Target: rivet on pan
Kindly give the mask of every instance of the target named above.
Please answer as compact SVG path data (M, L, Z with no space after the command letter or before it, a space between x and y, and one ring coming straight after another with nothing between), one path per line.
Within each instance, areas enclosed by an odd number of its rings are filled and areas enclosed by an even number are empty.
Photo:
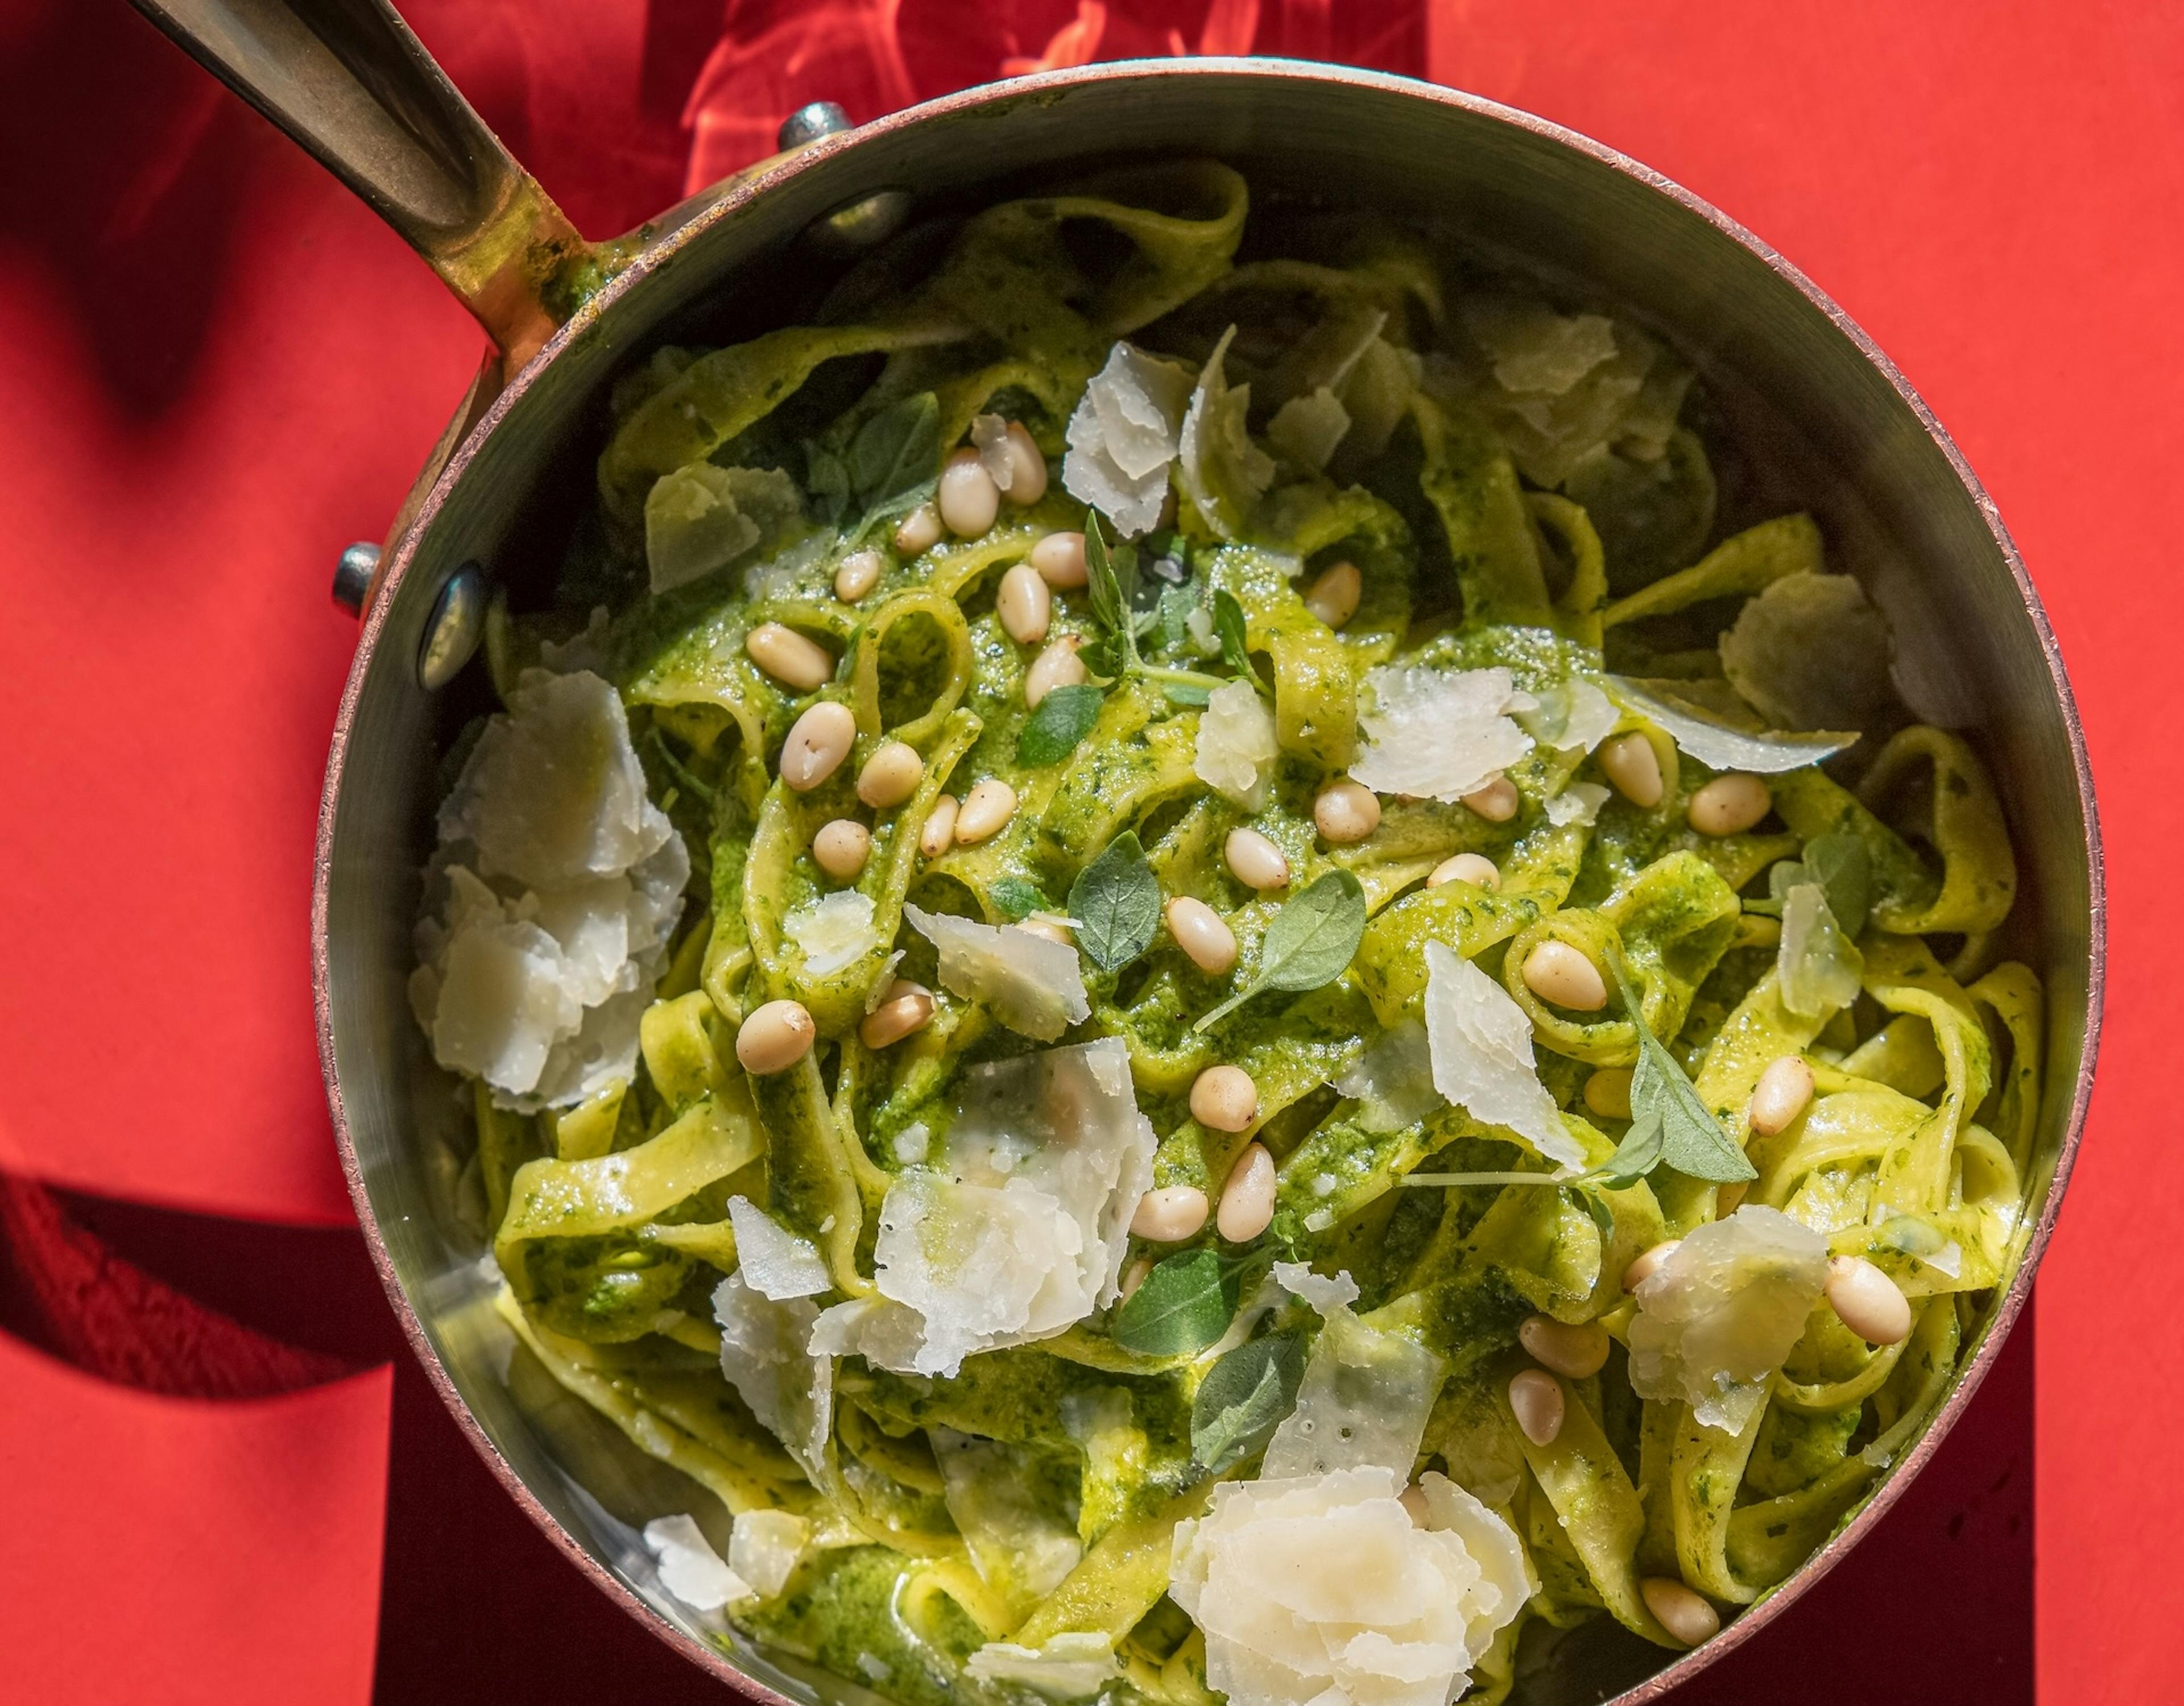
M888 190L850 202L815 221L809 233L823 248L840 251L872 248L893 235L904 224L911 208L911 198L903 190ZM784 153L854 128L848 114L840 103L822 100L803 106L784 120L777 134L777 144Z
M848 113L839 103L829 101L816 101L797 109L783 122L777 133L777 146L784 153L824 137L844 132L852 127Z
M465 562L452 574L441 590L426 625L418 655L418 676L421 686L432 692L448 684L475 654L482 638L489 596L485 573L475 560Z
M332 594L336 605L353 615L361 614L381 558L381 546L369 542L360 542L349 545L341 555L333 578Z

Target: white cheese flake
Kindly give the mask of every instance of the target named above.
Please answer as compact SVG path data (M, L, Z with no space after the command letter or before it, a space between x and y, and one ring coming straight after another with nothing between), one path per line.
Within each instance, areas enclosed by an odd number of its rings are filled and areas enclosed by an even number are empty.
M805 957L806 969L814 977L825 977L851 964L877 945L875 901L869 896L851 889L833 892L791 911L783 921L783 932Z
M983 1682L1015 1684L1055 1699L1086 1699L1099 1693L1106 1683L1122 1674L1113 1653L1111 1637L1096 1632L1072 1632L1055 1635L1037 1649L1010 1642L989 1642L972 1653L967 1667L971 1675Z
M1379 793L1435 799L1451 804L1475 791L1532 750L1534 741L1508 714L1518 700L1513 677L1507 668L1452 671L1413 665L1375 667L1366 673L1358 718L1363 748L1349 769L1352 778Z
M1294 462L1315 472L1323 470L1351 426L1351 416L1334 391L1323 386L1308 393L1294 398L1282 404L1268 424L1266 438L1277 451Z
M1893 643L1889 623L1852 576L1800 571L1776 580L1747 601L1735 624L1721 636L1718 647L1724 674L1743 698L1769 719L1782 728L1856 728L1869 724L1885 711L1892 695L1891 669Z
M722 1560L690 1515L678 1514L649 1521L642 1531L644 1542L657 1561L660 1584L671 1597L699 1613L717 1611L732 1602L756 1597L752 1587Z
M1201 781L1247 811L1257 811L1265 805L1279 749L1274 718L1259 692L1249 682L1236 680L1212 689L1198 724L1193 772Z
M769 1301L782 1302L814 1296L831 1289L833 1283L824 1261L815 1246L790 1232L746 1198L739 1196L730 1198L727 1212L734 1233L738 1270L747 1284Z
M1305 1298L1323 1316L1324 1324L1307 1359L1294 1408L1278 1427L1267 1448L1261 1475L1268 1479L1323 1474L1381 1466L1407 1482L1443 1378L1443 1364L1436 1355L1411 1340L1368 1327L1334 1293L1340 1287L1322 1280L1318 1296Z
M721 466L700 460L660 477L649 490L644 509L645 547L651 591L657 595L709 576L780 536L802 516L802 492L782 470Z
M1351 1118L1362 1130L1375 1135L1401 1130L1418 1123L1443 1102L1434 1084L1428 1032L1422 1023L1407 1017L1379 1036L1333 1083L1337 1091L1358 1103Z
M1591 826L1596 822L1599 811L1610 797L1610 789L1597 783L1574 782L1546 802L1545 809L1549 822L1557 826Z
M1580 678L1563 685L1545 685L1535 693L1514 696L1530 703L1513 705L1512 716L1541 744L1564 753L1588 754L1613 731L1621 718L1620 710L1598 685Z
M1177 482L1201 519L1219 538L1234 540L1272 481L1275 465L1251 440L1247 428L1251 385L1228 387L1224 374L1225 356L1237 329L1232 325L1223 334L1199 374L1180 432Z
M1071 1025L1083 1022L1091 1012L1076 949L1012 926L995 927L950 915L930 914L913 905L904 907L905 917L939 950L939 980L954 995L985 1004L1005 1026L1041 1041L1054 1041Z
M1168 487L1170 471L1179 452L1181 428L1193 385L1188 370L1117 341L1100 372L1090 381L1067 427L1062 483L1071 494L1108 516L1123 538L1138 538L1156 527Z
M1864 958L1858 949L1844 936L1827 904L1824 889L1816 884L1792 884L1784 899L1777 956L1778 984L1784 1007L1800 1017L1823 1019L1856 1001L1863 985Z
M929 1435L943 1479L944 1504L981 1579L1011 1607L1024 1615L1054 1590L1078 1564L1084 1548L1074 1525L1056 1503L1042 1498L1041 1465L1033 1452L1022 1447L934 1426Z
M973 416L970 430L972 443L979 453L981 464L1002 493L1008 493L1013 482L1016 464L1009 446L1008 420L995 414L982 414Z
M760 1423L774 1434L816 1483L821 1480L825 1443L832 1420L833 1363L811 1344L820 1311L808 1298L770 1301L738 1274L725 1278L713 1292L712 1305L722 1339L720 1359L722 1373Z
M1513 1130L1546 1158L1573 1168L1584 1163L1585 1151L1563 1126L1556 1103L1538 1077L1529 1019L1504 988L1444 944L1429 941L1424 951L1429 973L1424 1009L1434 1083L1441 1096L1485 1123Z
M1611 677L1611 684L1621 702L1667 733L1679 749L1714 770L1774 774L1808 767L1853 744L1860 737L1857 730L1791 732L1767 729L1752 721L1742 725L1723 718L1732 707L1697 705L1687 697L1703 683L1651 682Z
M772 1599L781 1593L811 1539L811 1525L806 1519L786 1511L754 1508L737 1517L732 1528L728 1563L731 1570L744 1580L760 1599Z
M1357 1302L1361 1293L1357 1283L1346 1269L1331 1277L1320 1275L1302 1262L1277 1262L1271 1267L1273 1278L1283 1289L1323 1315Z

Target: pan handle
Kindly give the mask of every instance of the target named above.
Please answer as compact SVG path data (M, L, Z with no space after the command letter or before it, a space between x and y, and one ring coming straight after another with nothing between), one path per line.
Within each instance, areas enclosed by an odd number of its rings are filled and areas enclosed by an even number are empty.
M574 309L600 261L558 208L499 142L386 0L132 0L139 11L352 189L433 268L499 349L507 375L521 367Z

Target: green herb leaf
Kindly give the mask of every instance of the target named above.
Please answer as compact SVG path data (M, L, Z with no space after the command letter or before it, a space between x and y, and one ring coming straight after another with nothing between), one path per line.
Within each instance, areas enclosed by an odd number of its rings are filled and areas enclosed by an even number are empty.
M1626 1189L1644 1179L1663 1158L1666 1129L1658 1113L1649 1112L1635 1120L1613 1155L1584 1176L1589 1180L1596 1179L1611 1189Z
M1648 1150L1658 1144L1658 1152L1637 1174L1618 1172L1613 1177L1625 1183L1662 1162L1690 1177L1716 1183L1745 1182L1758 1178L1756 1168L1703 1104L1679 1063L1646 1026L1638 999L1618 964L1614 969L1618 987L1641 1044L1631 1087L1632 1128L1603 1169L1644 1159Z
M1073 751L1097 721L1104 690L1085 683L1054 688L1050 689L1020 730L1017 751L1017 762L1027 767L1042 767L1059 763Z
M1248 1342L1224 1354L1208 1370L1193 1401L1190 1424L1193 1463L1204 1475L1215 1477L1260 1451L1294 1407L1305 1361L1301 1340L1295 1334L1274 1334Z
M996 906L1011 922L1019 921L1034 912L1051 910L1048 899L1035 884L1015 876L1004 876L993 883L989 892Z
M1869 912L1871 882L1870 856L1863 840L1849 833L1832 833L1813 839L1803 849L1802 861L1812 879L1823 889L1829 911L1845 938L1854 939L1863 930Z
M864 421L850 443L845 459L850 488L861 508L869 514L934 478L939 457L938 399L933 393L925 392L901 399Z
M1615 1223L1612 1208L1594 1191L1573 1185L1566 1189L1566 1196L1573 1199L1592 1219L1597 1230L1602 1252L1607 1251L1613 1237Z
M1111 550L1105 540L1096 510L1087 509L1084 524L1089 596L1095 618L1106 628L1118 649L1117 675L1138 665L1134 602L1137 590L1136 552L1127 544L1119 544Z
M831 525L838 525L849 513L852 504L851 483L846 463L836 451L817 440L807 440L805 444L806 465L805 484L821 517Z
M1245 615L1238 600L1225 589L1215 592L1213 608L1214 631L1221 646L1223 661L1241 677L1248 680L1262 693L1271 697L1272 690L1259 672L1249 652Z
M1193 1353L1217 1341L1227 1330L1235 1309L1238 1293L1237 1272L1223 1263L1215 1249L1203 1247L1169 1257L1156 1265L1114 1317L1111 1333L1115 1342L1127 1351L1145 1356L1164 1357Z
M1191 683L1163 683L1162 692L1169 703L1183 707L1203 709L1210 703L1210 689Z
M1361 884L1349 871L1338 868L1322 876L1284 904L1262 939L1256 973L1247 984L1198 1021L1194 1029L1203 1031L1250 998L1267 989L1295 993L1323 987L1342 975L1352 961L1366 927L1368 910Z
M1150 944L1160 924L1161 899L1158 884L1134 831L1125 831L1080 871L1068 894L1069 915L1076 923L1076 940L1080 950L1103 970L1113 972L1137 959Z

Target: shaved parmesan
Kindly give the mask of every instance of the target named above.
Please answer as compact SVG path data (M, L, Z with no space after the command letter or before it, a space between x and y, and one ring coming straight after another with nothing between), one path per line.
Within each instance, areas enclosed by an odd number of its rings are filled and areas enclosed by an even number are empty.
M1742 697L1771 721L1786 728L1858 728L1876 720L1890 701L1892 638L1889 623L1852 576L1799 571L1777 579L1747 601L1735 624L1718 642L1724 672Z
M1429 1045L1426 1028L1417 1020L1406 1019L1382 1034L1334 1082L1336 1090L1358 1103L1351 1118L1362 1130L1375 1135L1406 1129L1424 1119L1443 1100L1433 1084Z
M831 1289L833 1283L822 1257L813 1245L791 1233L744 1196L730 1197L727 1210L734 1234L738 1270L746 1283L766 1299L779 1302L813 1296Z
M1044 1482L1038 1461L1028 1449L935 1426L929 1434L943 1479L946 1509L963 1539L982 1581L1021 1615L1052 1592L1078 1564L1084 1548L1066 1511L1039 1497Z
M1808 1018L1825 1018L1852 1003L1861 990L1864 961L1859 951L1844 936L1827 904L1825 891L1817 884L1792 884L1784 900L1777 955L1778 983L1784 1006L1791 1012Z
M1547 685L1532 695L1529 707L1513 706L1512 715L1540 744L1565 753L1588 753L1613 731L1622 715L1619 709L1598 686L1589 681L1575 680L1566 685Z
M730 1539L729 1569L745 1581L760 1598L772 1599L783 1591L811 1537L811 1525L804 1518L783 1510L753 1509L736 1517Z
M1306 1297L1325 1321L1306 1364L1294 1409L1279 1425L1267 1449L1262 1475L1267 1478L1318 1475L1370 1466L1383 1467L1407 1481L1443 1377L1441 1359L1413 1341L1369 1329L1343 1303L1330 1296L1340 1285L1321 1280L1319 1298Z
M1101 371L1091 380L1067 428L1062 483L1073 496L1106 514L1123 538L1137 538L1156 527L1179 446L1179 433L1192 389L1189 371L1117 341Z
M781 470L720 466L701 460L661 477L652 486L644 507L645 547L652 593L662 594L711 574L779 536L802 516L802 493L793 480Z
M1277 451L1291 460L1316 472L1323 469L1351 426L1351 416L1334 391L1323 386L1306 395L1296 397L1284 404L1268 425L1267 438Z
M1364 747L1349 771L1352 778L1377 792L1433 799L1452 804L1479 789L1532 749L1534 741L1507 713L1519 702L1510 671L1501 668L1451 672L1414 665L1373 668L1365 675L1359 721Z
M1082 1699L1098 1694L1106 1683L1121 1675L1108 1635L1074 1631L1056 1635L1037 1649L1007 1642L989 1642L972 1653L966 1666L972 1677L988 1683L1011 1683L1057 1699Z
M1250 384L1230 387L1225 382L1223 360L1236 329L1233 325L1223 334L1200 373L1180 431L1178 483L1201 520L1219 538L1233 540L1273 477L1273 461L1251 441L1248 432Z
M783 932L805 956L806 971L815 977L825 977L854 962L877 945L877 934L873 927L876 908L872 898L851 889L830 893L790 912L783 922Z
M1443 944L1429 941L1424 951L1429 973L1424 1008L1434 1083L1441 1095L1481 1122L1515 1131L1546 1158L1573 1168L1584 1163L1585 1151L1563 1126L1553 1098L1537 1077L1529 1019L1502 986Z
M1207 1683L1236 1706L1444 1706L1466 1689L1474 1664L1522 1607L1529 1584L1516 1537L1501 1519L1446 1482L1427 1494L1429 1526L1418 1527L1401 1503L1402 1477L1378 1466L1312 1477L1224 1483L1215 1487L1206 1517L1178 1525L1169 1592L1205 1634Z
M905 917L939 949L939 980L951 994L985 1004L1004 1024L1026 1036L1052 1042L1070 1025L1083 1022L1091 1012L1076 950L1014 926L995 927L949 915L930 914L914 906L905 906Z
M1589 826L1596 822L1599 811L1610 797L1610 789L1601 784L1573 781L1559 794L1546 800L1545 809L1549 822L1558 827L1573 825Z
M737 1274L723 1280L712 1294L713 1310L722 1334L722 1372L759 1422L777 1437L816 1482L821 1478L832 1413L833 1369L828 1358L810 1345L820 1311L806 1298L771 1301Z
M1315 1273L1306 1263L1278 1261L1272 1265L1273 1278L1283 1289L1323 1315L1357 1302L1360 1295L1359 1286L1346 1270L1329 1278Z
M1696 705L1688 696L1703 684L1610 677L1611 684L1621 702L1666 732L1680 749L1713 769L1772 774L1806 767L1851 746L1861 737L1857 730L1792 733L1723 721L1720 708Z
M1689 1232L1635 1292L1638 1308L1627 1333L1632 1386L1643 1398L1689 1403L1702 1425L1731 1434L1741 1433L1765 1397L1769 1385L1800 1336L1825 1282L1829 1248L1821 1235L1771 1207L1749 1206Z
M1009 446L1009 421L998 415L983 414L973 416L970 431L971 440L978 451L982 465L1000 491L1007 493L1012 486L1017 463Z
M720 1558L691 1515L679 1514L650 1520L643 1530L643 1541L657 1561L660 1584L671 1596L696 1611L714 1612L732 1602L756 1597L753 1588Z
M1263 807L1279 750L1275 722L1261 694L1248 681L1237 680L1212 689L1199 721L1194 760L1194 774L1206 785L1250 812Z
M1475 298L1464 303L1462 312L1465 325L1486 355L1497 383L1507 391L1559 396L1568 393L1586 376L1616 355L1618 348L1612 323L1607 317L1591 313L1563 317L1541 304L1498 298Z
M1112 1302L1117 1292L1129 1222L1150 1182L1155 1134L1136 1108L1126 1045L1117 1038L970 1068L959 1079L961 1101L936 1163L906 1168L889 1188L881 1207L875 1254L877 1296L838 1306L816 1319L813 1350L860 1356L896 1372L954 1375L967 1355L1050 1337Z

